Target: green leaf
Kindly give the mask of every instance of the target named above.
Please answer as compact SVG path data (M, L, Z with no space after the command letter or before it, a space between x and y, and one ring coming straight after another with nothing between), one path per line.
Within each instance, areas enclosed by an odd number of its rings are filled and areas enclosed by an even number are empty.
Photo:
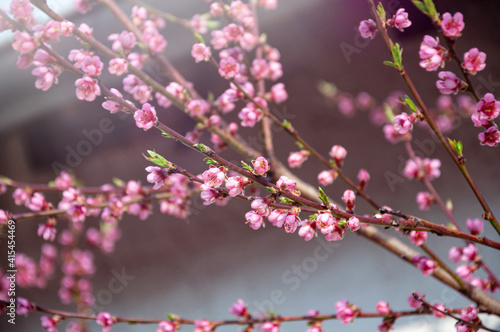
M193 147L199 150L199 151L204 153L210 151L210 148L209 148L205 145L201 143L197 143L193 145Z
M333 160L329 160L330 165L334 168L338 166L337 165L335 161Z
M216 166L219 164L216 161L211 158L208 157L203 159L206 163L208 165L212 165Z
M50 186L48 187L55 187L55 181L50 181L48 185Z
M249 165L243 161L241 161L242 167L247 171L251 173L253 173L254 169Z
M165 168L169 168L169 169L173 168L173 164L171 163L162 156L154 151L148 150L147 151L150 156L151 157L148 157L143 154L143 155L145 158L147 160L157 165L158 166Z
M396 64L390 61L387 60L383 62L384 65L391 66L397 68Z
M205 45L206 44L203 38L198 32L197 30L194 30L194 34L195 40L197 43L200 43Z
M284 119L282 124L285 129L290 129L291 127L291 123L289 121L285 120Z
M382 4L383 3L378 3L377 8L377 12L379 17L382 22L385 22L386 20L386 13L384 8Z
M463 157L463 143L460 141L456 141L449 138L448 137L448 141L450 145L454 150L457 154L458 156Z
M335 84L324 81L320 81L318 85L318 89L320 93L329 98L334 98L336 95L338 91L338 90Z
M329 205L329 198L325 193L321 187L318 187L319 191L319 195L318 196L321 201L327 206Z
M347 225L347 221L344 219L343 219L339 221L338 224L339 226L343 226Z
M171 135L167 132L163 130L160 131L162 131L161 135L166 138L172 138L172 135Z
M408 95L405 95L405 103L413 112L417 112L417 110L418 110L416 105L415 104Z
M175 320L177 317L177 315L172 313L170 313L166 316L171 320Z
M295 142L299 149L302 149L300 150L304 149L304 145L299 141L295 141Z
M280 201L285 204L290 204L290 205L294 203L295 202L291 199L286 197L280 197Z
M395 43L397 44L393 44L391 48L391 52L395 66L398 70L401 70L402 68L402 49L399 43Z
M277 191L272 187L268 186L264 187L267 188L265 189L271 193L275 193Z
M438 16L433 0L423 0L427 10L427 12L426 14L434 20L438 20Z
M123 187L125 186L125 182L122 180L118 178L114 177L112 180L113 184L118 187Z
M311 214L309 217L309 221L313 221L317 219L316 218L319 216L316 214Z
M386 103L383 104L386 117L390 123L393 123L394 121L394 114L392 110L388 104Z
M418 1L414 0L412 1L415 6L422 12L427 15L428 15L428 13L426 5L421 1Z

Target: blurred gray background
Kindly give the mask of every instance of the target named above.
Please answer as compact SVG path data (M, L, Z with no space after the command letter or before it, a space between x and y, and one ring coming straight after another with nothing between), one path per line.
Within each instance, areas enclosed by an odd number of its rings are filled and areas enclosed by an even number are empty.
M272 226L254 231L244 224L244 213L250 209L247 203L233 200L224 208L202 205L198 199L188 222L162 215L156 205L152 217L145 221L127 215L120 221L123 233L112 256L95 252L97 272L93 279L95 296L107 290L115 272L123 271L134 277L123 290L101 306L114 315L160 318L171 312L187 318L230 319L228 309L236 299L243 298L252 313L271 308L281 315L303 315L310 309L318 309L322 313L335 313L335 301L347 299L366 311L374 311L378 300L388 301L393 309L409 309L407 298L415 290L426 294L428 300L453 307L468 306L468 301L377 246L350 232L343 241L330 248L323 240L306 241ZM367 168L372 177L367 190L378 202L443 223L448 222L436 207L425 213L419 212L415 200L416 192L424 190L423 185L410 181L397 183L393 192L384 177L386 171L399 174L401 156L406 157L403 146L386 143L381 130L369 122L367 113L359 113L347 120L326 103L315 87L320 80L334 81L340 89L354 94L367 91L381 101L393 90L406 91L398 74L381 63L389 57L380 36L371 41L356 40L356 30L360 20L371 17L365 0L280 0L278 10L261 13L261 31L267 33L269 42L281 51L284 71L283 81L290 96L286 106L281 110L301 133L320 151L326 154L333 144L341 144L349 150L344 171L354 178L360 168ZM30 70L15 69L16 56L7 41L0 47L0 156L0 173L25 182L46 183L54 179L53 162L64 163L69 148L75 148L85 137L82 132L98 128L101 119L111 119L114 128L72 171L85 185L94 186L110 182L113 177L146 181L146 161L140 154L154 148L172 161L196 173L206 169L199 155L173 142L159 138L158 132L138 130L131 118L120 119L100 107L101 99L92 104L75 99L73 74L63 73L58 84L45 93L36 90ZM500 85L500 55L497 16L500 6L496 1L438 1L438 12L464 12L466 27L456 46L460 54L475 46L488 54L487 67L473 79L478 84L494 80L484 88L494 94ZM463 140L469 169L494 211L500 215L500 148L480 147L477 140L478 131L467 118L460 129L453 132L453 138ZM195 65L189 53L194 38L189 33L168 22L165 32L169 45L164 53L205 96L209 91L220 94L226 87L212 66L205 64ZM438 95L435 85L436 73L429 73L418 67L418 49L424 34L436 35L428 19L416 11L409 1L401 1L399 6L406 7L414 24L403 33L393 33L403 43L405 66L430 106ZM464 227L466 218L479 217L482 211L467 186L440 146L435 145L430 157L443 159L442 176L434 182L443 198L453 200L456 218ZM36 236L37 225L44 220L28 220L17 225L17 250L38 259L41 239ZM18 289L19 294L47 307L70 310L75 308L60 304L56 291L59 286L60 272L50 281L48 290ZM94 35L104 40L108 34L121 31L119 24L101 5L96 5L85 22L94 28ZM205 1L186 0L147 2L184 19L209 8ZM357 319L353 325L342 326L339 321L324 322L324 329L331 331L375 331L381 319ZM193 122L177 110L170 109L159 112L160 120L182 133L192 130ZM399 319L395 327L400 328L413 324L408 331L446 331L433 317ZM314 160L310 160L296 173L316 186L316 176L323 168ZM41 330L37 312L26 318L18 317L15 331ZM284 160L295 147L289 136L276 134L277 153ZM450 239L433 237L428 244L446 258L449 246L463 244ZM481 253L496 273L500 272L498 253L481 247ZM326 191L333 198L339 200L347 185L338 180ZM24 211L12 203L9 194L0 197L0 208L14 212ZM156 326L129 326L120 324L111 331L154 331ZM306 323L283 324L283 331L305 331ZM348 58L342 53L340 45L351 45L358 50ZM255 132L241 128L240 135L255 140ZM57 0L53 8L66 9L67 1ZM82 19L71 11L64 12L78 24ZM359 203L358 212L372 213L366 204ZM429 136L419 129L415 136L422 140ZM2 317L0 329L12 329ZM85 223L96 227L98 220L90 218ZM76 42L60 46L67 52ZM485 232L495 238L491 227L485 226ZM233 326L219 329L230 332L239 329ZM456 71L456 64L448 64L446 70ZM91 322L91 331L100 331L100 327ZM129 12L131 5L123 0L122 4ZM7 31L1 37L12 40ZM240 158L228 152L227 158ZM7 1L2 1L2 8L7 9ZM297 274L297 267L306 272ZM229 118L236 119L236 111Z

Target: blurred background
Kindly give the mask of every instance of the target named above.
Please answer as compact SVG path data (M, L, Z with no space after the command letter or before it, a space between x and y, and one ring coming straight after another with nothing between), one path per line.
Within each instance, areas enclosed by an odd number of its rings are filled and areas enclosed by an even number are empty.
M271 226L254 231L244 224L244 213L251 209L247 203L232 199L227 207L203 206L198 198L189 219L181 220L161 214L156 204L152 217L145 221L126 215L121 221L122 236L111 256L95 251L96 273L92 280L98 307L115 315L158 318L174 313L187 318L230 319L228 309L237 298L244 299L252 313L269 310L284 315L302 315L312 308L326 314L335 312L335 302L346 299L367 311L374 311L378 300L385 300L396 310L410 309L407 300L413 291L420 291L431 303L439 302L451 307L469 306L469 301L380 248L350 232L343 241L332 244L320 239L309 242ZM372 176L367 190L377 202L442 223L447 222L438 207L421 213L415 201L416 193L425 189L422 184L406 180L390 185L387 179L390 174L400 175L407 156L402 145L392 145L385 140L381 129L370 123L367 113L360 112L346 119L320 95L316 87L321 80L334 82L339 89L353 95L366 91L380 102L396 89L407 93L397 72L381 63L390 57L379 35L373 40L361 40L357 33L358 22L371 17L366 0L280 0L278 10L260 12L261 32L265 32L271 45L280 50L289 101L279 110L312 145L325 155L334 144L343 145L349 152L343 169L353 178L360 168L366 168ZM88 187L111 182L113 177L146 181L146 161L140 153L153 149L196 174L206 169L201 156L169 140L160 139L157 132L139 130L132 119L110 114L100 106L102 97L92 104L75 99L74 76L68 73L61 75L59 83L44 93L34 88L34 79L29 70L17 70L10 32L2 32L0 72L0 174L25 182L47 183L55 178L54 163L65 164L67 154L86 138L83 133L99 128L102 119L109 119L113 129L70 169ZM456 46L460 55L475 46L487 54L487 67L472 79L487 92L497 93L500 83L500 36L495 33L500 5L497 1L446 0L437 2L438 12L464 12L465 29ZM477 139L478 129L466 118L451 136L463 141L469 169L495 213L500 214L500 148L481 147ZM383 1L387 8L406 7L413 25L403 33L393 32L393 37L402 42L405 67L428 104L432 106L439 95L435 85L437 73L425 71L418 66L418 50L424 34L437 35L428 19L414 9L409 0ZM227 88L210 64L195 64L191 56L192 33L168 22L164 30L168 43L165 54L204 96L211 91L217 96ZM452 199L457 220L464 226L467 218L481 217L481 208L442 147L435 143L425 130L416 130L415 137L430 144L428 157L443 160L442 176L434 182L443 199ZM94 29L94 36L105 42L108 35L123 31L118 21L97 3L84 21ZM45 307L71 311L76 308L62 305L57 296L60 272L50 282L47 289L18 289L19 294ZM17 250L38 260L42 240L35 235L40 219L17 224ZM149 4L186 20L210 7L204 0L171 1L147 0ZM445 331L453 326L430 317L399 318L395 326L398 331ZM194 122L176 109L159 111L159 118L181 134L193 129ZM325 321L323 329L339 331L375 331L381 319L357 319L353 325L342 326L339 321ZM316 187L321 165L311 158L295 173ZM296 148L290 137L278 132L275 137L278 156L284 161ZM14 331L41 331L37 312L26 317L18 317ZM68 1L56 0L49 4L77 24L84 22ZM451 239L430 237L429 245L445 258L449 247L462 243ZM121 291L105 299L110 282L117 274L126 273L130 278ZM496 273L500 273L498 253L481 247L480 252ZM10 192L0 197L0 208L16 213L24 210L12 204ZM347 185L338 180L325 191L338 201ZM121 324L111 329L118 331L154 331L156 326L129 326ZM242 127L239 134L258 145L259 141L254 131ZM306 323L283 324L283 331L305 331ZM53 46L66 52L77 45L74 40ZM372 210L365 204L359 204L358 212L370 214ZM89 217L85 223L97 227L99 220ZM13 329L2 317L0 329ZM124 0L119 2L129 13L132 5ZM240 157L227 151L225 157L239 161ZM6 249L2 249L0 266L4 268ZM495 237L490 226L485 225L485 234ZM89 323L91 331L101 331L95 323ZM457 71L456 64L448 64L446 70ZM239 330L235 326L219 328L223 331ZM233 122L237 117L237 111L228 116ZM109 76L103 82L117 85ZM149 73L155 74L155 67L148 67ZM500 328L498 321L488 326ZM9 9L5 0L1 8Z

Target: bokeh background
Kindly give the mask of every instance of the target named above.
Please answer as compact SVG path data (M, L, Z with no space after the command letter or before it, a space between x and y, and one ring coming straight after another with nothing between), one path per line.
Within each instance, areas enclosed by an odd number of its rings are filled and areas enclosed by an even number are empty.
M325 314L335 312L334 303L345 298L367 311L374 311L378 300L388 301L393 309L409 309L407 298L415 290L427 294L427 299L454 307L467 306L469 301L376 246L352 233L332 247L322 240L307 241L272 227L254 231L244 224L244 213L250 209L247 203L233 200L224 208L214 206L204 207L198 199L187 221L160 214L156 205L152 217L145 221L126 215L121 221L122 235L112 256L95 252L97 274L92 278L98 306L116 315L160 318L171 312L189 318L230 319L228 309L236 299L243 298L252 313L270 309L282 315L301 315L314 308ZM358 39L356 29L360 20L371 17L365 0L281 0L277 11L260 11L261 31L266 33L270 43L281 51L285 85L290 96L286 105L279 110L312 145L325 154L333 144L341 144L349 150L344 171L354 178L360 168L366 168L372 177L367 190L380 203L444 223L444 215L436 208L424 213L418 211L414 195L425 188L417 182L403 181L391 187L386 180L387 172L399 175L406 155L403 146L386 143L381 129L370 124L367 113L358 113L347 120L318 93L317 85L320 80L333 81L340 89L354 95L365 90L381 102L393 90L406 91L398 74L382 63L389 55L380 37L366 41ZM171 161L197 173L207 168L199 155L169 140L160 139L156 131L144 132L136 127L133 120L112 115L100 107L100 102L89 103L76 100L74 93L74 76L68 73L62 75L58 84L45 93L35 90L31 71L15 69L16 56L10 46L12 36L3 31L0 52L0 173L25 182L46 183L56 178L52 163L64 163L68 152L85 139L83 132L98 128L102 119L110 119L114 129L71 170L85 185L94 186L110 182L113 177L146 181L146 162L140 153L153 148ZM488 54L487 66L473 81L494 94L500 86L500 37L497 32L500 4L495 1L437 0L438 12L464 12L466 27L456 46L460 54L475 46ZM466 119L451 135L463 141L470 171L495 212L500 215L500 154L498 148L480 147L477 140L478 130ZM405 65L428 104L433 105L438 93L435 87L436 73L429 73L418 67L418 49L424 34L437 35L428 19L414 9L408 0L382 2L389 8L406 7L414 24L403 33L394 32L393 37L403 43ZM164 30L169 44L164 53L202 93L219 94L227 87L211 65L196 64L189 54L193 39L190 32L169 23ZM457 219L464 226L466 218L479 217L482 210L439 144L431 143L431 157L443 159L442 176L434 183L443 197L452 199ZM27 220L17 225L17 250L38 259L42 240L35 235L39 220ZM94 30L94 35L104 41L108 34L122 31L117 21L99 4L84 19ZM151 0L147 2L184 19L208 10L208 3L200 0L167 1ZM60 304L56 293L59 286L59 272L50 282L47 289L18 289L19 294L47 307L75 310ZM438 322L433 317L399 319L395 327L401 331L444 331L454 324ZM160 119L181 133L192 130L194 123L178 110L170 109L159 112ZM324 329L331 331L375 331L380 319L357 319L353 325L342 326L339 321L325 322ZM41 331L37 312L26 318L18 317L14 330L2 316L0 330ZM102 297L116 273L123 271L134 278L109 299ZM290 137L278 132L275 138L278 156L284 160L295 147ZM311 159L296 173L314 185L321 166ZM446 258L449 246L462 244L450 239L433 237L428 244ZM84 22L67 1L57 0L50 4L77 23ZM481 248L481 253L496 273L500 273L498 252ZM338 200L347 186L338 180L326 191L333 198ZM23 210L13 205L9 194L0 197L0 207L15 213ZM157 327L116 325L113 331L153 331ZM283 324L283 331L305 331L304 322ZM239 133L256 145L259 141L255 132L243 128ZM346 57L341 45L354 47L356 51ZM430 138L426 131L417 130L416 137L422 140ZM78 45L74 41L56 47L67 50ZM360 203L359 212L372 213L368 206ZM2 249L0 266L4 267L6 249ZM85 223L96 227L98 220L90 218ZM129 13L131 3L119 1ZM100 331L100 327L91 322L91 331ZM456 64L447 64L447 70L457 70ZM236 327L224 327L220 331L235 331ZM485 233L493 235L491 227L485 226ZM8 1L1 1L2 8L7 9ZM0 238L1 247L5 248L5 238ZM228 152L227 158L241 158ZM148 67L149 72L155 75L155 67ZM117 84L108 77L106 83Z

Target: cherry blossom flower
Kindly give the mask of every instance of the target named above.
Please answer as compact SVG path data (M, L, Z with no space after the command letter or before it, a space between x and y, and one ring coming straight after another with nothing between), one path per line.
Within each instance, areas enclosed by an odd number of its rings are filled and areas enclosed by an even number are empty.
M104 332L108 332L110 330L112 325L116 322L116 318L111 315L110 313L106 312L101 312L97 314L97 318L96 320L97 324L102 326L103 327L102 331Z
M352 322L357 315L358 313L357 307L352 305L345 300L341 300L343 301L336 302L335 306L336 308L336 318L342 320L340 323L344 325L349 323Z
M95 56L92 56L86 55L81 62L81 68L83 72L89 76L99 76L101 73L103 66L103 64L98 56L94 55Z
M54 227L54 222L50 222L50 218L48 223L40 224L37 231L37 235L41 237L46 241L54 241L56 236L56 230ZM0 217L0 225L1 223L1 215Z
M35 310L35 306L32 304L26 299L22 297L17 297L17 306L16 313L19 315L26 315L30 312L34 311Z
M367 184L370 179L370 175L368 171L365 169L360 169L360 170L357 177L358 179L358 183L360 190L364 190L365 189Z
M479 118L489 120L493 120L499 116L500 112L500 102L496 101L494 95L490 93L486 93L482 99L477 103L476 108Z
M271 10L276 9L278 4L278 0L259 0L258 4L266 9Z
M302 221L300 224L300 228L298 232L299 237L304 237L304 240L307 241L311 240L316 234L315 229L315 223L310 221Z
M57 330L57 324L58 322L52 317L45 316L41 316L40 318L42 327L47 331L45 332L56 332Z
M268 321L266 322L260 326L260 329L264 332L279 332L279 322L276 322Z
M347 152L345 148L339 145L334 145L331 149L329 154L334 160L337 165L337 166L341 167L345 158L347 154Z
M439 72L438 76L440 80L436 81L436 85L439 90L441 94L457 94L461 90L466 89L466 83L458 78L454 73L447 71Z
M207 20L204 16L197 14L195 14L192 18L190 22L190 25L192 29L197 31L198 33L203 34L207 32L208 31L207 26Z
M2 225L6 225L9 219L8 213L4 210L0 209L0 226Z
M208 332L212 331L212 327L210 322L209 321L204 319L205 320L195 320L194 323L194 332Z
M440 67L444 67L445 61L449 59L449 54L447 50L439 44L439 38L434 38L428 35L425 35L422 42L420 46L419 56L422 61L418 64L427 71L435 71Z
M389 315L391 312L391 310L388 303L384 301L379 301L376 306L376 308L377 312L383 315Z
M49 90L52 86L52 85L58 81L57 76L61 73L52 67L40 66L33 69L31 73L32 75L37 76L35 83L35 87L40 90L45 91Z
M411 307L415 309L421 308L422 307L422 303L417 299L425 299L425 295L421 295L421 294L415 291L413 293L417 296L413 296L413 294L408 297L408 302L410 306Z
M432 274L437 267L437 265L435 261L426 257L420 256L414 256L412 260L412 261L422 273L424 276L428 276Z
M470 74L475 75L478 71L482 71L485 67L486 55L484 52L480 52L477 48L473 48L464 54L464 60L462 64L462 67Z
M478 137L481 145L487 145L491 147L496 147L500 142L500 132L495 126L491 126L484 132L478 134Z
M356 195L355 195L354 191L350 190L345 190L343 196L342 195L342 199L346 204L346 206L347 210L351 210L354 208L356 199Z
M285 176L281 176L279 180L277 181L276 186L281 190L294 191L297 184L295 180L289 179L289 178Z
M78 12L82 14L86 14L92 7L93 1L89 0L73 0L73 2L75 5Z
M474 218L474 219L469 218L466 220L466 224L467 228L472 235L479 235L483 230L484 224L482 220L478 218Z
M156 190L160 188L165 184L165 180L167 179L168 175L168 169L159 167L157 166L149 166L145 168L145 170L150 173L147 177L147 181L150 183L154 183L153 190Z
M30 197L30 195L25 189L21 188L16 188L13 193L12 196L16 205L21 205L29 203Z
M333 170L324 170L318 174L318 181L321 185L325 186L333 183L333 182L338 176L338 172L337 172Z
M364 20L360 22L360 24L358 28L358 30L363 38L369 38L373 39L378 31L376 24L372 19L367 19L369 20Z
M143 129L145 131L150 129L158 123L158 119L156 113L155 108L148 103L143 104L143 105L141 110L136 110L134 114L134 118L136 122L136 126Z
M107 39L113 41L112 47L113 51L118 52L122 52L126 54L128 54L133 47L135 46L137 41L135 36L133 32L130 32L126 30L125 30L118 34L111 34Z
M253 200L251 204L251 208L258 214L263 216L266 217L270 214L270 202L268 199L264 198L257 197L257 198Z
M237 316L244 317L248 315L247 307L243 300L242 299L238 299L229 309L229 312L234 315Z
M462 249L462 253L461 260L467 263L473 262L478 256L476 247L474 244L470 243L467 246Z
M203 61L207 61L210 59L211 53L210 48L204 44L202 43L197 43L193 45L191 52L192 57L194 58L196 63Z
M269 171L270 167L268 162L264 157L260 156L255 160L252 160L252 164L256 173L262 176L265 176L266 172Z
M432 313L435 317L439 319L440 318L445 318L446 316L446 314L444 312L446 312L446 308L443 304L437 303L436 303L433 305L436 309L434 309L432 309ZM435 310L438 309L441 311Z
M413 230L412 232L411 230L409 237L412 243L417 246L420 246L424 244L428 237L428 236L427 232Z
M110 60L108 66L108 70L110 74L120 76L122 75L128 71L128 63L126 59L120 58L115 58Z
M156 332L175 332L176 330L175 324L173 322L167 321L161 321L158 326L156 330Z
M464 28L463 15L459 12L455 13L453 16L447 12L442 15L441 27L441 31L442 29L444 35L451 39L454 39L461 36L461 32Z
M277 83L271 87L270 96L273 101L278 104L282 103L288 99L288 95L285 89L285 85L282 83Z
M298 152L292 152L290 153L287 161L290 168L297 168L302 166L302 165L307 159L309 155L309 152L305 150L302 150Z
M456 269L455 271L459 277L466 280L470 277L472 276L473 271L471 267L466 265L459 265Z
M434 202L434 197L428 192L418 192L417 195L416 200L420 210L428 210L430 207Z
M12 44L12 48L16 51L22 54L26 54L30 53L34 51L37 45L34 39L28 32L24 31L22 32L16 32L13 36L15 40Z
M85 76L76 80L75 85L77 87L76 91L76 95L79 100L94 101L96 97L101 94L101 90L96 79L94 79L88 76Z
M211 167L207 170L203 172L202 177L204 181L205 186L212 187L217 187L221 186L225 179L226 174L227 170L224 167L220 166L222 167L209 166Z
M239 63L232 57L228 57L221 59L219 65L219 74L223 77L227 79L229 79L233 78L238 74L239 70Z
M412 23L408 18L408 14L405 10L404 8L399 8L394 16L386 22L387 26L394 27L401 31L404 31L404 28L410 27Z
M65 20L60 23L61 34L64 36L68 37L72 35L74 28L74 23Z

